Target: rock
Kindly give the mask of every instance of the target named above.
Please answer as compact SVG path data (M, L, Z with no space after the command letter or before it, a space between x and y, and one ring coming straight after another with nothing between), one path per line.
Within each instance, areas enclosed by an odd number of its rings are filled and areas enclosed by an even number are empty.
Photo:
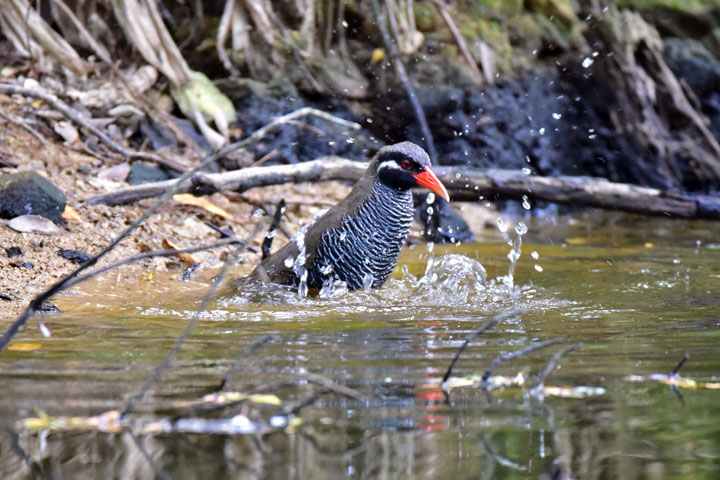
M38 215L56 222L62 221L62 214L66 205L66 198L62 191L46 178L34 171L24 171L26 172L13 173L0 175L0 218L9 219L25 215Z
M128 183L135 185L145 183L163 181L171 178L166 171L159 167L145 162L134 162L130 168L130 172L127 178Z
M462 217L452 208L450 204L443 199L437 197L433 194L422 194L414 196L415 206L415 217L422 226L423 236L426 241L438 243L465 243L474 242L474 237L469 227ZM431 203L427 203L429 198L433 199Z
M57 251L58 255L71 261L77 264L81 264L85 262L91 258L91 256L85 252L73 250L65 249L61 249Z
M7 254L8 258L13 258L22 255L23 251L21 247L12 246L14 247L3 247Z

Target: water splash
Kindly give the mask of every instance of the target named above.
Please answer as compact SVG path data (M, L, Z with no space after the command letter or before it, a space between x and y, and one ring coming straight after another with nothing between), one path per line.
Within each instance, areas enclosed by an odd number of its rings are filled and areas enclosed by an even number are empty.
M293 238L298 248L299 253L292 264L292 270L299 282L298 285L298 295L301 297L307 297L308 293L308 287L307 283L308 277L308 272L305 266L307 259L307 255L305 243L305 237L308 230L328 209L323 209L316 214L312 221L302 227ZM285 264L289 267L287 264L288 259L286 259Z

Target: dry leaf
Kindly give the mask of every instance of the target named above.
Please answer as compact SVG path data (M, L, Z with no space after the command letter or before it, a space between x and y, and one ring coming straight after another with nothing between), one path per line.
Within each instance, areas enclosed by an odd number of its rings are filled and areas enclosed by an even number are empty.
M11 351L33 351L41 348L42 344L40 343L17 342L9 345L7 349Z
M62 218L67 221L79 221L82 219L81 218L78 212L72 207L68 205L66 205L65 209L62 214Z
M190 267L195 264L199 263L191 254L187 253L181 253L173 255L173 256L181 259L186 266ZM162 246L166 249L181 250L181 247L177 246L167 239L162 239Z
M232 216L225 210L209 201L206 197L197 197L191 194L177 194L173 196L174 200L184 205L197 206L202 208L209 212L227 219L232 220Z
M71 122L63 120L58 122L53 125L53 130L59 135L63 138L66 144L70 145L79 139L79 133L77 129Z
M12 219L5 224L9 227L19 232L26 233L36 233L46 235L59 235L63 232L51 221L43 217L35 215L23 215Z

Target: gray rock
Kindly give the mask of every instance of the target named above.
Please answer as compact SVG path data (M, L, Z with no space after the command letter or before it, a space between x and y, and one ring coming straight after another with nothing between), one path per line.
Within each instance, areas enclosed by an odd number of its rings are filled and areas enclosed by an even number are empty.
M166 171L159 167L143 162L134 162L130 168L130 172L127 178L128 183L135 185L150 182L155 182L167 180L170 178Z
M13 218L25 215L36 215L44 217L55 222L62 222L62 214L66 205L66 198L62 191L51 182L34 171L24 171L26 172L13 173L0 175L0 218Z

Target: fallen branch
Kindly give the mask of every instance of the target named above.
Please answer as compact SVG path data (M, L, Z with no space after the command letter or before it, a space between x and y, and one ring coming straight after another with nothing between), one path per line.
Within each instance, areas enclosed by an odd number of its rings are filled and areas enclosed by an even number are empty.
M481 170L452 167L435 167L434 169L455 201L476 201L488 198L492 199L535 200L575 206L581 206L682 218L700 218L720 220L720 196L673 193L653 188L613 182L597 177L564 176L548 177L524 174L520 171L496 169ZM214 174L197 172L180 186L177 192L201 195L222 191L244 192L250 188L280 184L340 180L357 181L366 168L366 164L337 157L324 157L299 164L255 167ZM128 187L90 198L88 203L114 205L128 203L161 195L173 185L175 181L164 181Z
M228 191L243 192L254 187L291 183L314 182L328 180L357 180L366 168L366 164L336 157L324 157L313 161L290 165L253 167L216 174L197 172L180 186L176 193L192 193L198 195L211 194L220 191ZM169 180L128 187L90 198L87 203L96 204L117 205L136 201L161 195L176 182Z

